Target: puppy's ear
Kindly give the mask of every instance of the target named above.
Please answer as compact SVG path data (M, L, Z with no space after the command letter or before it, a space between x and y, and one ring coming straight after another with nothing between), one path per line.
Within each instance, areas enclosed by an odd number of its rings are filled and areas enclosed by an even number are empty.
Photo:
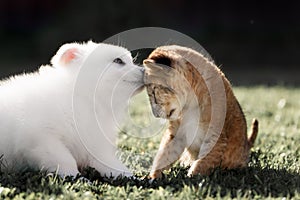
M71 65L73 63L80 61L80 60L82 57L82 49L81 49L79 44L73 43L71 44L66 44L61 47L60 48L54 57L52 58L51 63L54 67L67 66Z

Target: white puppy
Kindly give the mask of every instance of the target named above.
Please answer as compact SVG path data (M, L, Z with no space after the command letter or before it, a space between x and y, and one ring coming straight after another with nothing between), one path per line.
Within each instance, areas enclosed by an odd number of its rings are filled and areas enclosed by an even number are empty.
M50 172L58 171L59 175L76 175L83 168L89 166L99 171L102 175L113 176L123 175L128 176L133 174L115 157L116 149L115 142L117 135L118 123L124 113L129 98L135 90L143 88L143 73L142 68L134 65L130 52L124 48L107 44L89 42L84 44L71 43L63 45L51 61L52 65L42 66L38 72L16 76L0 83L0 155L2 159L1 170L21 170L29 168L46 170Z

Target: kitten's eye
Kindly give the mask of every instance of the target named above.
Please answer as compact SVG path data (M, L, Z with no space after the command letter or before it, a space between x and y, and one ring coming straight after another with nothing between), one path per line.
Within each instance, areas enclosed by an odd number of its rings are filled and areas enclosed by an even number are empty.
M118 58L117 58L113 60L113 62L121 65L125 65L125 63L122 59Z

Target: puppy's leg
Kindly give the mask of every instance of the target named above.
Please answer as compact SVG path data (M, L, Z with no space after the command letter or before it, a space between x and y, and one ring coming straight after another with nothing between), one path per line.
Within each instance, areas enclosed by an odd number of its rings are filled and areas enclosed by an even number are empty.
M38 165L39 169L46 170L49 172L56 172L62 177L67 175L76 176L79 172L77 166L77 164L74 158L70 152L66 147L66 146L61 143L61 141L50 138L48 138L41 143L37 146L31 149L29 153L29 159L34 161Z
M133 176L133 175L127 167L120 161L116 158L115 159L108 162L100 159L94 160L91 165L91 167L95 168L102 176L106 176L109 177L111 176L115 178L119 176L124 176L128 177ZM114 154L113 156L115 157Z
M168 129L164 134L160 144L159 150L154 159L154 160L150 174L150 178L154 179L156 178L160 178L162 174L162 171L169 168L175 161L177 161L184 150L186 145L186 138L183 132L178 131L179 127L179 121L173 121Z
M117 148L116 147L112 145L107 143L108 144L104 144L100 147L106 151L104 153L100 148L99 151L95 151L95 154L93 154L92 159L90 165L91 167L96 169L101 175L117 177L120 175L125 176L133 176L133 175L127 167L119 160L115 154L117 152Z

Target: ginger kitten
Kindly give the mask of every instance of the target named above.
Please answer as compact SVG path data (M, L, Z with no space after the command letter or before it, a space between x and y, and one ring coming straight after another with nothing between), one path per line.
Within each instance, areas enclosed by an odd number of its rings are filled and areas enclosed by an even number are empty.
M145 71L144 80L151 105L153 113L156 117L164 118L169 120L169 126L164 134L157 154L154 160L150 175L151 178L158 178L162 176L162 171L170 167L175 161L179 160L183 164L190 167L188 173L191 176L199 173L205 175L210 174L214 168L219 167L223 169L229 169L243 167L247 166L250 149L252 147L257 135L258 129L258 122L255 118L252 123L252 129L249 139L247 136L247 124L242 110L237 100L232 91L230 83L216 65L201 54L189 48L173 45L169 46L163 46L156 49L144 61ZM217 132L218 124L222 124Z

